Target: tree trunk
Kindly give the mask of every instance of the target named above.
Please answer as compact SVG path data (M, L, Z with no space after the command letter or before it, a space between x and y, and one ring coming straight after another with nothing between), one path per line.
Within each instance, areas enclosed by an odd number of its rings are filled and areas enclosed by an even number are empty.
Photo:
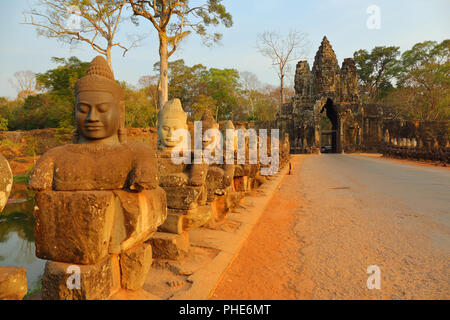
M218 117L219 105L217 105L216 110L216 114L215 119L217 123L218 121Z
M111 57L111 52L112 46L110 45L108 45L106 52L106 58L109 68L110 66L111 71L113 70L112 66Z
M281 105L285 103L284 90L284 75L281 75L280 80L280 93Z
M168 100L168 44L167 39L160 35L159 38L160 42L159 46L160 62L160 79L158 88L158 92L160 108L161 109Z

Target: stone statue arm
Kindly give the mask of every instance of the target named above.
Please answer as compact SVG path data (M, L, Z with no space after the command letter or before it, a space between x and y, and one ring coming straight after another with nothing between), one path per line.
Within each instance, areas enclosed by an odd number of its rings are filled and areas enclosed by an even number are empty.
M132 146L135 156L133 168L128 177L127 182L129 189L139 191L143 190L148 189L148 190L157 188L159 184L159 179L157 161L155 150L147 145L139 143Z
M52 149L40 157L35 166L31 172L29 177L28 188L32 190L37 190L39 191L44 190L51 190L53 186L54 170L55 158L54 160Z

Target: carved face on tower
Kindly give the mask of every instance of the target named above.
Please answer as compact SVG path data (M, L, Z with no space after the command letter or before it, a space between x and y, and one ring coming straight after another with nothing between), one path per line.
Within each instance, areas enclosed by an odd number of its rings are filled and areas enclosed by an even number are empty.
M167 102L162 109L158 112L158 123L157 127L158 137L158 145L159 149L170 148L174 147L182 141L183 137L179 135L175 138L174 132L179 129L183 129L187 130L187 115L182 108L181 103L179 99L174 99Z
M115 81L112 72L103 57L97 56L91 63L85 76L78 80L75 86L76 102L75 115L77 126L77 132L79 137L75 143L96 143L107 144L120 143L121 139L121 131L124 131L124 105L122 100L123 94L123 90Z

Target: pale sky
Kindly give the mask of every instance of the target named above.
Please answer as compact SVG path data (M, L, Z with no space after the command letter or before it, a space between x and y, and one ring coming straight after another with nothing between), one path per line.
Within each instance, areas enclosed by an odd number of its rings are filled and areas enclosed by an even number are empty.
M278 85L278 79L269 59L261 55L256 48L257 34L267 30L273 30L285 34L294 29L306 32L310 43L309 52L302 60L307 59L312 67L315 53L324 35L328 38L337 56L340 66L344 58L351 57L356 50L363 49L371 50L374 46L399 46L402 52L409 49L416 43L428 40L440 41L450 38L450 0L245 0L223 0L224 4L233 17L234 25L229 29L223 27L215 29L223 33L222 43L211 48L203 46L198 36L190 36L170 60L184 59L187 65L202 64L208 67L223 68L234 68L240 71L248 71L256 74L261 82L274 85ZM1 63L0 76L0 96L14 98L18 94L8 81L16 71L29 70L38 73L56 67L50 62L51 57L69 57L74 55L84 61L90 61L98 54L89 47L83 44L75 48L52 39L37 36L34 27L20 24L23 20L22 12L27 9L34 0L0 0L0 59ZM126 40L126 36L137 32L150 34L140 47L131 49L124 58L120 50L114 49L112 60L116 79L124 80L135 86L142 75L153 74L153 64L158 61L158 43L155 31L149 21L141 19L139 28L131 24L122 27L120 38ZM380 8L380 29L369 29L366 24L370 16L367 12L367 8L374 4Z

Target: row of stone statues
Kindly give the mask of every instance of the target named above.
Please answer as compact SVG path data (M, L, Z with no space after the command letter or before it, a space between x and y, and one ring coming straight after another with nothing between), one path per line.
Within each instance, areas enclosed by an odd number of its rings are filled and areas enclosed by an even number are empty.
M79 79L75 86L76 103L75 112L77 127L72 144L51 149L40 158L30 175L29 188L36 191L35 225L36 257L49 260L46 265L42 283L44 299L107 299L120 289L137 290L143 285L151 266L153 258L180 259L189 253L188 231L206 225L218 224L250 188L261 184L265 179L259 175L260 164L247 162L240 164L214 164L203 161L190 163L177 163L173 161L174 150L184 142L175 134L178 129L190 130L186 115L178 98L167 102L158 115L158 133L157 150L147 144L126 142L125 113L122 90L115 80L111 70L102 57L96 57L91 63L85 76ZM221 127L207 110L201 119L202 135L210 129L235 129L231 120ZM214 144L220 143L212 138L202 140L202 149L209 148L214 157ZM282 147L282 162L288 160L289 148L285 140Z
M385 155L390 157L429 161L437 161L445 165L450 164L450 146L448 140L446 146L441 146L436 139L431 139L427 141L423 141L415 138L397 138L386 135L383 142L380 147L381 152Z

